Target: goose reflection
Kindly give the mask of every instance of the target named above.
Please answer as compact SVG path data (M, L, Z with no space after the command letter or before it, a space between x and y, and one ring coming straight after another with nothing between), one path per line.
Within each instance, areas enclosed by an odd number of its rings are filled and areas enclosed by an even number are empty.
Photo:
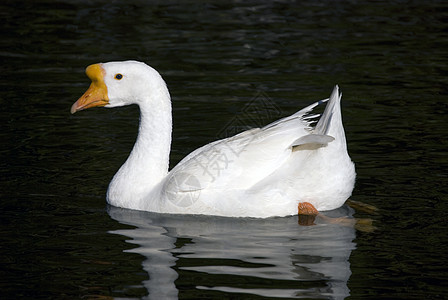
M123 224L135 226L135 229L116 230L110 233L118 234L131 238L128 242L140 246L125 252L139 253L144 256L143 269L149 274L149 280L142 282L148 291L147 299L175 299L179 297L178 287L182 287L182 296L193 298L198 295L219 296L229 293L236 293L244 296L249 294L267 297L288 297L292 298L319 297L334 299L343 299L350 295L347 283L351 274L349 258L354 247L355 229L353 225L328 223L324 218L315 219L316 226L298 226L298 217L271 218L267 219L233 218L160 214L109 207L108 212L112 218ZM336 210L325 213L330 217L347 217L352 218L353 210L346 205Z

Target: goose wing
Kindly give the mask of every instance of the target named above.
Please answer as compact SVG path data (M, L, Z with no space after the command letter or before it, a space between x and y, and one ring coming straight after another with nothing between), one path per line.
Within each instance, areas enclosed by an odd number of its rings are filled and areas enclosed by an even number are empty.
M248 189L278 170L278 168L287 166L286 162L290 157L294 147L305 144L314 144L323 145L333 141L332 137L312 131L311 122L320 115L310 114L314 107L329 100L325 99L317 102L303 109L292 115L274 122L262 128L256 128L245 131L232 137L216 141L206 145L192 152L170 171L163 184L165 192L172 197L184 196L188 193L195 193L199 191L216 189L223 190ZM288 168L295 168L291 164Z

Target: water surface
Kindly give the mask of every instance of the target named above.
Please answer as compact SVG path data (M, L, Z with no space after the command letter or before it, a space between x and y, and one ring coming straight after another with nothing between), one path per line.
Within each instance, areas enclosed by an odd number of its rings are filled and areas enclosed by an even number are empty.
M311 3L246 1L208 3L159 1L38 1L3 1L0 7L2 20L0 101L1 139L0 238L0 285L4 299L143 298L222 298L391 299L439 299L448 294L447 215L447 77L448 5L443 1L404 1L346 2L320 1ZM350 155L356 164L358 177L352 199L378 207L380 213L375 215L345 206L328 215L373 219L376 230L368 233L349 226L319 222L314 226L300 226L297 217L257 220L161 215L106 207L105 194L109 181L129 154L137 134L138 108L91 109L71 116L69 108L89 85L83 69L92 63L126 59L142 60L158 69L167 82L172 95L174 123L171 165L199 146L214 140L232 129L231 125L256 126L290 114L315 101L329 96L334 84L339 84L343 94L342 110ZM273 114L247 114L245 108L259 99L274 107Z

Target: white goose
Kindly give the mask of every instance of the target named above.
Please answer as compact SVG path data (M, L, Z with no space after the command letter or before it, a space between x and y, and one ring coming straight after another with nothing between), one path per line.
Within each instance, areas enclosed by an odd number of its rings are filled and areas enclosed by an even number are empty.
M315 103L286 118L281 119L262 128L256 128L206 145L192 152L168 172L172 125L171 102L167 86L158 72L144 63L133 61L94 64L87 67L86 74L92 81L88 90L72 106L71 113L92 107L115 107L133 104L139 105L141 114L138 137L130 155L111 181L107 193L107 203L118 207L163 213L215 215L233 217L264 217L293 215L298 214L298 207L320 211L331 210L342 206L351 194L355 180L355 167L348 154L340 109L341 96L336 85L330 98ZM316 105L327 101L327 106L317 125L313 128L310 120L319 115L308 115Z

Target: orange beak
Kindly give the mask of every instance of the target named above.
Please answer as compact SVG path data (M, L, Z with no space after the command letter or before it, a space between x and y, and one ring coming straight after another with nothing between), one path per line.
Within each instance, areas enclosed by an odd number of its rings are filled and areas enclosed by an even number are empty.
M101 107L107 105L109 101L106 84L104 82L104 78L105 72L101 65L102 64L94 64L86 67L86 74L92 81L91 85L85 93L72 105L71 109L71 113L73 114L78 111L93 107Z

